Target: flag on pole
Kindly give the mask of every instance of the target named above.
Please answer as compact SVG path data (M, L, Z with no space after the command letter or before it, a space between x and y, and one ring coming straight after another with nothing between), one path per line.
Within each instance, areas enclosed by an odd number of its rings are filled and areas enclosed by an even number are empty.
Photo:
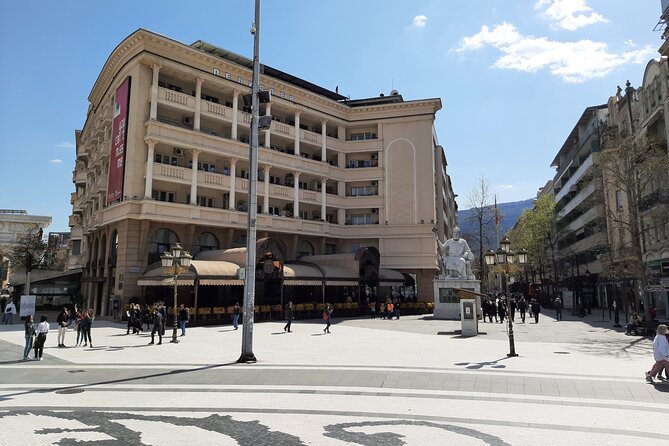
M499 225L499 214L497 206L496 195L496 193L494 197L495 215L495 224L498 225Z

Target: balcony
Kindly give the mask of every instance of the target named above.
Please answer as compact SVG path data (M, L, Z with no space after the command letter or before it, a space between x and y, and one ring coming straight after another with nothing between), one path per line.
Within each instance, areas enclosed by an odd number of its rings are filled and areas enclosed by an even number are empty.
M645 212L654 208L658 206L663 205L669 204L669 188L660 188L645 196L640 200L639 209L640 211Z
M158 97L159 101L165 102L184 110L194 110L195 104L195 97L186 94L162 87L159 87L158 92Z
M87 180L87 176L85 171L83 170L77 170L73 171L73 182L77 185L84 185L85 187Z
M192 170L184 167L168 165L169 164L155 163L154 161L154 178L159 179L165 179L182 183L187 184L191 183L192 175Z

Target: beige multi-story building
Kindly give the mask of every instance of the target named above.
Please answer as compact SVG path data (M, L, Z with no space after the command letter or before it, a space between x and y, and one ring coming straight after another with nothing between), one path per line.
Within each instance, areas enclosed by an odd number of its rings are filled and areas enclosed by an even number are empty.
M30 230L45 229L53 219L49 216L29 215L26 210L22 210L0 209L0 286L5 287L10 280L11 266L9 260L2 254L7 251L23 236Z
M249 182L249 124L252 116L243 99L250 91L252 60L200 41L187 45L140 28L121 42L108 58L90 94L88 114L83 129L76 132L76 165L72 176L77 190L72 195L70 267L84 267L83 293L98 312L105 312L111 295L125 303L134 298L140 301L161 292L155 261L176 241L202 261L192 268L193 286L179 295L189 305L206 295L209 306L228 305L240 294L229 290L241 286L222 265L236 257L234 248L245 247ZM272 115L271 128L260 133L259 150L257 238L273 240L268 246L280 247L283 263L303 263L290 269L290 278L305 286L322 281L334 300L347 293L325 278L306 277L315 272L347 279L363 271L343 272L327 261L369 248L378 254L379 286L413 282L419 298L431 301L432 280L437 272L435 227L442 238L449 236L456 219L454 196L446 169L446 160L434 129L435 114L441 107L441 99L405 100L395 90L386 96L353 100L266 65L261 68L261 89L270 92L271 100L261 105L260 114ZM221 255L203 255L203 251L221 251ZM308 263L309 255L319 262Z

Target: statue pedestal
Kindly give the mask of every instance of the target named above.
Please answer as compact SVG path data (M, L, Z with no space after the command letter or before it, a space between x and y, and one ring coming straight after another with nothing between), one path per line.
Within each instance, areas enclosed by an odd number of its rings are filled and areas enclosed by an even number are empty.
M480 293L480 281L439 276L439 278L434 280L434 319L460 320L461 316L460 299L454 289L461 289ZM481 313L481 303L480 296L476 296L476 312L477 318Z

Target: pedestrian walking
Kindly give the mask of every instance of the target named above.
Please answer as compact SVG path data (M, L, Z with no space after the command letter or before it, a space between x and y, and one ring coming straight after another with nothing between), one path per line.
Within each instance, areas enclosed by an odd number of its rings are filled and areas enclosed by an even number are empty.
M518 305L519 312L521 319L522 323L525 323L526 312L528 307L527 302L524 297L523 295L519 300Z
M163 302L159 302L159 307L158 307L162 317L161 322L161 336L165 336L165 329L167 318L167 312L166 307Z
M235 330L239 329L238 328L239 321L241 310L241 309L238 302L236 302L233 309L232 322L232 324Z
M515 297L511 297L510 300L510 317L513 323L514 321L515 323L515 314L517 305Z
M532 313L534 317L536 325L537 323L538 325L540 309L540 305L538 301L536 299L532 299L531 306Z
M497 307L499 319L499 323L503 323L507 311L507 307L504 301L503 301L501 297L498 302Z
M66 307L63 307L61 311L58 315L56 321L58 329L58 347L62 348L66 347L64 343L66 333L68 325L69 317L69 313Z
M162 345L162 322L163 318L162 315L158 309L154 307L153 313L153 317L152 321L153 325L151 333L151 342L148 344L150 345L154 344L154 337L157 332L159 339L158 345Z
M4 320L5 324L13 324L13 319L14 313L15 315L17 311L12 298L9 298L4 310Z
M497 311L498 311L497 307L497 303L493 296L493 299L490 300L489 315L490 322L492 323L493 315L496 323L498 322Z
M25 329L25 345L23 355L23 360L30 360L29 355L34 343L34 337L36 333L32 315L27 315L24 323Z
M664 368L665 374L669 373L669 343L667 340L666 336L669 332L669 330L666 325L660 324L657 328L655 337L653 341L653 351L655 362L651 370L645 373L646 380L650 383L653 383L653 380L661 368Z
M291 331L291 326L294 315L293 305L292 304L292 300L291 302L290 300L285 309L285 317L287 321L286 325L284 327L284 332L286 332L290 333Z
M395 304L395 308L394 309L397 320L401 319L400 318L400 302L398 299Z
M554 301L554 308L556 312L556 319L557 321L561 321L563 320L562 315L562 307L563 307L561 299L558 296Z
M186 334L186 325L188 324L189 320L189 311L185 306L184 304L180 304L178 315L179 319L179 323L181 331L181 335L179 336L185 336Z
M93 348L91 335L91 331L92 325L94 318L94 312L93 308L88 310L84 312L82 320L80 323L82 326L82 335L84 343L83 346L86 347L87 345L91 348Z
M323 331L325 333L330 333L331 320L332 310L329 304L328 304L324 310L322 315L323 319L326 323L326 326Z
M49 329L49 325L47 321L47 316L44 315L40 317L40 322L37 326L36 331L36 337L34 349L35 349L35 360L42 361L43 351Z

